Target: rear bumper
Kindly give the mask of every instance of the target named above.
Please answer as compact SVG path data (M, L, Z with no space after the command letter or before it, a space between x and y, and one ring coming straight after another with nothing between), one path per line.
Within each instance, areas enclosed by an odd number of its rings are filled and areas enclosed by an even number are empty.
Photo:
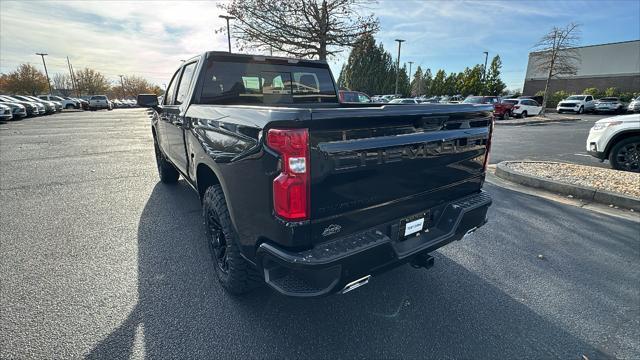
M486 223L486 213L492 201L488 194L483 191L428 210L434 215L431 224L427 229L405 239L400 234L400 219L372 229L317 245L312 249L300 252L292 252L268 243L261 244L257 252L258 264L264 274L266 283L284 295L299 297L316 297L338 292L351 282L372 275L378 274L410 261L416 256L426 254L463 237Z

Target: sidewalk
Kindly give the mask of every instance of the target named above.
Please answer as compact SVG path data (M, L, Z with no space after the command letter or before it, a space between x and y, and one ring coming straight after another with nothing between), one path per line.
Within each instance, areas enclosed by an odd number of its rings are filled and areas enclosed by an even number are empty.
M574 122L583 120L579 117L574 117L561 114L546 112L545 117L539 116L535 116L524 118L512 118L508 120L502 120L496 119L495 124L497 125L512 126L516 126L534 124L556 123L559 122Z

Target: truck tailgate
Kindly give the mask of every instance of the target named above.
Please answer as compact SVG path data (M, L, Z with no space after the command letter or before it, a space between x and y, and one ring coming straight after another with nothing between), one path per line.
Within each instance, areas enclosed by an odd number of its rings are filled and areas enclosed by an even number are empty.
M309 132L310 138L312 242L322 242L343 234L351 233L423 211L480 190L484 177L483 164L490 132L492 106L446 105L421 105L413 106L399 105L380 108L350 109L313 109L311 125Z

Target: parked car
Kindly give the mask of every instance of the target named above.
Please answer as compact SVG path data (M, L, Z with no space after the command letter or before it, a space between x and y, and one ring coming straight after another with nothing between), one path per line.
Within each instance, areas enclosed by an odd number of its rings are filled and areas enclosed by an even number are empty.
M489 104L493 105L494 109L494 116L495 116L501 119L509 119L513 108L513 104L506 102L502 102L501 98L497 96L469 96L461 103L474 104Z
M610 166L614 169L635 172L640 172L639 162L640 160L640 114L629 114L601 119L597 121L590 130L586 144L587 152L602 161L608 158Z
M581 114L585 112L589 112L595 110L595 102L592 95L573 95L559 102L556 108L558 113L567 112L574 112L578 114Z
M340 90L339 93L339 98L341 103L368 103L372 102L370 97L364 93L356 91L352 91Z
M542 104L544 99L544 97L542 96L520 96L516 97L514 96L511 98L529 99L535 100L538 104Z
M414 98L396 98L398 99L394 99L388 102L388 104L421 104L421 101L418 100Z
M72 98L79 101L82 109L85 110L89 110L89 102L86 100L82 98Z
M638 98L632 99L627 108L628 111L631 112L639 112L640 110L640 96L636 97Z
M519 99L504 99L502 103L508 104L512 104L513 106L511 113L516 117L526 118L528 116L533 116L537 115L541 112L542 108L535 100L525 98L523 99L517 98Z
M596 113L607 112L623 113L626 111L627 105L621 101L616 97L604 97L596 101L594 112Z
M27 110L27 106L23 104L4 99L6 98L0 96L0 104L7 106L12 110L12 119L20 119L25 117L29 115L29 113ZM37 111L36 107L32 105L29 105L31 110L30 112Z
M455 95L451 97L450 97L448 101L448 103L462 103L460 102L464 101L464 97L461 95Z
M56 107L54 103L52 102L36 98L31 96L23 95L13 95L14 99L15 98L21 99L25 101L29 101L40 104L43 106L45 111L40 114L52 114L56 112Z
M162 105L155 94L138 95L138 105L153 109L150 132L153 139L160 180L165 183L176 183L181 175L197 192L201 201L214 270L222 287L231 293L241 294L250 290L257 281L263 281L282 294L307 298L338 292L345 293L366 284L372 276L405 263L418 267L431 267L435 258L428 254L452 241L461 239L486 223L491 197L481 189L484 182L492 131L492 107L483 105L416 105L394 106L371 103L367 106L353 107L340 104L329 66L325 61L297 59L293 63L277 58L220 52L208 52L183 63L173 75Z
M93 111L100 109L103 109L112 110L112 106L109 100L106 95L95 95L90 97L89 102L89 109Z
M0 120L9 120L13 119L13 117L12 108L6 105L0 103Z
M64 98L57 96L52 95L48 95L44 94L46 95L39 95L38 98L45 100L57 102L61 103L62 108L67 109L79 109L81 106L79 101L68 98Z
M20 104L25 106L28 116L37 116L46 114L46 109L44 105L38 102L35 102L27 99L23 99L15 96L4 95L0 95L0 98L2 98L9 102L16 102Z

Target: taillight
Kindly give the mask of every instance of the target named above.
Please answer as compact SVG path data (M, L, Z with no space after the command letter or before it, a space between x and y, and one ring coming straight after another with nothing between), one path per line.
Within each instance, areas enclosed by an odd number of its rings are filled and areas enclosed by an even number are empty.
M518 109L521 107L519 105L515 105L514 108L514 109Z
M490 155L490 153L492 138L494 126L494 118L492 115L489 131L489 135L487 141L485 155L483 163L483 171L486 171Z
M284 219L299 221L308 219L310 211L309 186L309 138L307 129L269 129L267 136L267 145L281 156L280 173L273 181L273 200L275 213Z

